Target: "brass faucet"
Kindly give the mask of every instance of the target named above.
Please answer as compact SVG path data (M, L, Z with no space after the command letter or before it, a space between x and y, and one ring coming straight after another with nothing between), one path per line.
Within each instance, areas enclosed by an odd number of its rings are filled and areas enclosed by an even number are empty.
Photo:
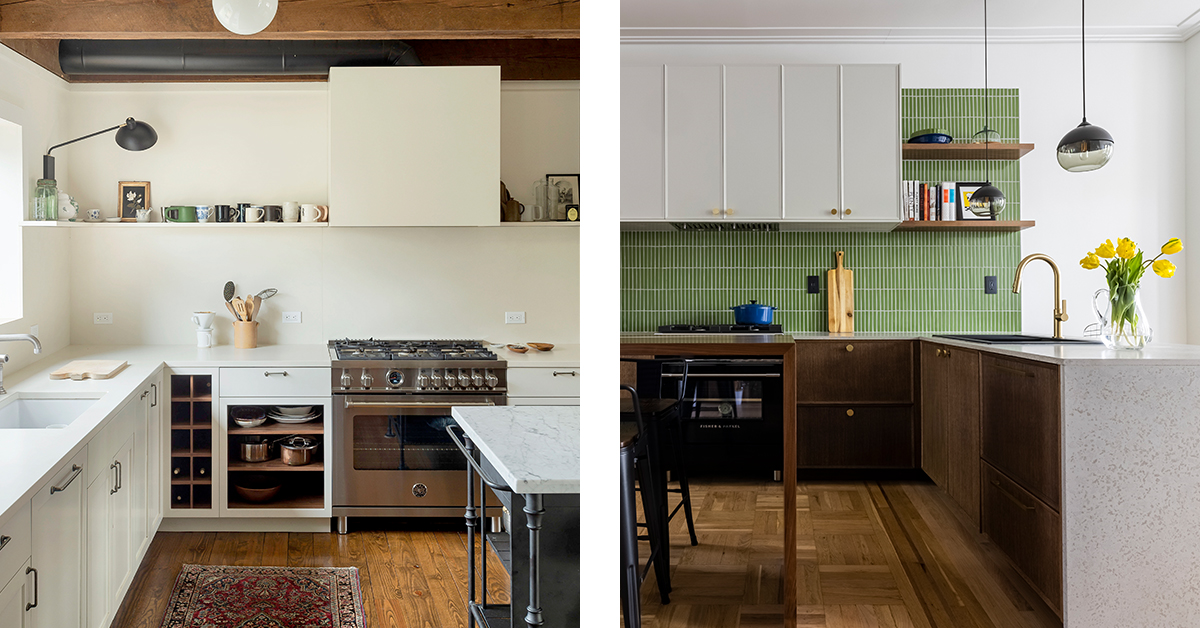
M1061 331L1061 323L1068 320L1068 316L1066 312L1066 302L1064 298L1060 304L1060 279L1059 270L1053 259L1046 254L1036 253L1027 256L1021 260L1016 268L1012 289L1012 293L1019 293L1022 271L1029 262L1035 260L1043 260L1052 268L1054 277L1054 332L1053 337L1059 339L1063 338Z

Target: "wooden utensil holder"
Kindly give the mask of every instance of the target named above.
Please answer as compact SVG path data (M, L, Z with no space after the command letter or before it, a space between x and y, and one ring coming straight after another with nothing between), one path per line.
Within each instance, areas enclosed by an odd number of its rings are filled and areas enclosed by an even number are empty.
M234 333L234 344L235 348L244 349L257 348L257 337L258 321L233 321Z

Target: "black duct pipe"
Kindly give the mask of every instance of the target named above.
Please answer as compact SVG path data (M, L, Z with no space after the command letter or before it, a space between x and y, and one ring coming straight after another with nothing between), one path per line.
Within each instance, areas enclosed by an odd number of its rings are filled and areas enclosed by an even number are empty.
M405 66L422 65L412 47L401 41L320 41L231 40L61 40L59 46L59 60L62 71L68 75L311 75L328 74L330 66Z

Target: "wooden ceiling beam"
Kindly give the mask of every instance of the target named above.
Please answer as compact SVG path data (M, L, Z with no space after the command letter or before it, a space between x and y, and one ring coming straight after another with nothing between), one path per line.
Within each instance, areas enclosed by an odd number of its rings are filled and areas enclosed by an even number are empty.
M275 20L264 31L248 38L293 40L310 39L575 39L579 38L580 0L373 0L280 0ZM216 19L209 0L11 0L0 5L0 39L199 39L246 38L225 30Z

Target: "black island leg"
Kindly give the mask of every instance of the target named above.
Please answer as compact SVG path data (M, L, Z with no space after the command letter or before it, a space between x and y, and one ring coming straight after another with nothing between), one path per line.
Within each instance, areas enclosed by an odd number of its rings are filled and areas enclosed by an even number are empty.
M540 532L542 528L542 519L545 511L542 505L542 494L525 494L525 504L523 511L526 515L527 521L526 525L529 530L529 602L525 619L526 624L531 627L543 626L542 611L540 597Z
M475 600L475 530L477 523L477 517L474 505L473 474L472 468L468 464L467 473L467 503L465 513L465 520L468 533L467 541L469 558L468 569L468 610L467 614L468 628L475 628L474 614L470 612L470 606ZM464 434L463 437L465 449L469 458L472 454L474 449L471 439Z

